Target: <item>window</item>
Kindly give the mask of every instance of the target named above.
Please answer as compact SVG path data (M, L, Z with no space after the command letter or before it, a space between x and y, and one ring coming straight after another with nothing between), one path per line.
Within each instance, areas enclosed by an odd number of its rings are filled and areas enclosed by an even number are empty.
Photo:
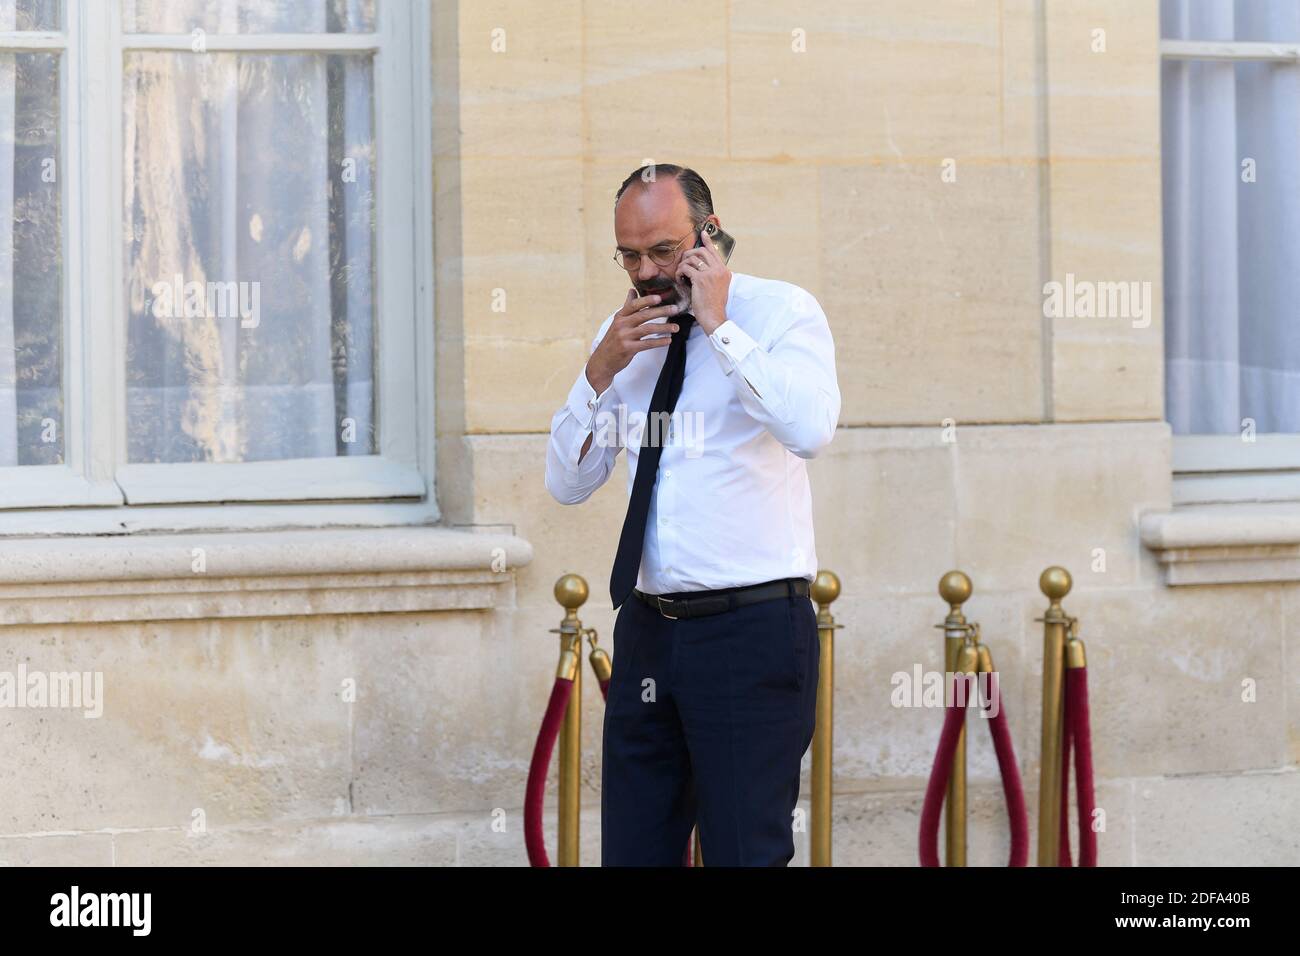
M1300 499L1300 190L1300 5L1291 0L1163 0L1161 14L1167 416L1174 433L1174 502Z
M432 212L422 176L428 168L427 13L422 4L380 0L0 0L0 509L189 506L225 502L266 503L431 500L426 419L415 383L430 372L427 341L416 315L429 315L427 280Z
M60 153L60 57L56 51L16 46L0 50L0 468L19 466L58 466L64 463L62 356L62 207L54 160ZM25 39L59 29L58 11L54 2L0 2L0 32Z

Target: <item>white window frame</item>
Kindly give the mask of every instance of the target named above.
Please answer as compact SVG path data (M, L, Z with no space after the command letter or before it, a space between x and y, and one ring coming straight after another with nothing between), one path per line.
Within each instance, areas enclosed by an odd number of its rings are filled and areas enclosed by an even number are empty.
M127 317L123 231L123 141L122 84L124 57L131 50L191 51L192 35L124 34L120 0L64 0L61 32L0 34L0 51L60 51L60 130L64 274L63 305L64 465L0 467L0 534L92 533L201 528L426 523L437 520L432 419L432 153L431 24L428 4L378 0L376 33L205 35L206 51L357 52L372 54L376 150L375 333L377 427L375 455L235 463L127 463L126 452L125 334Z
M1263 433L1252 435L1234 434L1172 435L1173 504L1228 502L1300 500L1300 434L1280 433ZM1197 41L1162 39L1160 45L1161 60L1191 60L1225 62L1274 62L1300 64L1300 43L1241 41Z

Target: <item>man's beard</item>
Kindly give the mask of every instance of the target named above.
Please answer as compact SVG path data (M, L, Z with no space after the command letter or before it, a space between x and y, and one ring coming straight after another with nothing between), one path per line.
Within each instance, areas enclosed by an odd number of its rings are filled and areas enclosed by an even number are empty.
M662 305L682 303L688 312L691 304L691 285L683 280L675 279L670 282L657 278L648 285L638 285L638 293L643 296L655 294L661 294L670 289L675 292L676 296L669 296L665 302L659 303Z

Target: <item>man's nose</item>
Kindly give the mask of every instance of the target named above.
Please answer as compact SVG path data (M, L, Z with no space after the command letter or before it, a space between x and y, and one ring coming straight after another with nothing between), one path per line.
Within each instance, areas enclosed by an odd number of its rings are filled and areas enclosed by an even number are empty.
M660 271L660 267L648 256L643 256L637 271L637 277L640 282L645 283L653 279L659 275Z

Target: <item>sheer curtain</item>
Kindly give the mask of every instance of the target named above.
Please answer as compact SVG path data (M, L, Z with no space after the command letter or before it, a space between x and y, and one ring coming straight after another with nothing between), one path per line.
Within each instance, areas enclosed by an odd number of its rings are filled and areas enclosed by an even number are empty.
M56 162L59 152L59 104L58 55L45 52L0 52L0 466L58 464L63 461L62 371L62 271L60 186ZM57 28L56 0L0 0L0 32Z
M252 461L375 453L373 366L373 159L371 62L368 56L310 53L203 53L143 52L127 54L124 89L129 312L127 372L127 443L130 462ZM220 32L319 33L331 30L330 19L360 0L284 4L270 0L193 0L189 3L148 5L149 30L188 33L198 17ZM184 301L174 297L176 276L206 292L210 283L236 289L258 313L185 316ZM171 312L157 301L170 295Z
M1253 419L1258 432L1300 432L1300 194L1300 67L1284 64L1168 60L1163 63L1163 156L1167 418L1176 434L1240 433L1244 419ZM1162 0L1162 37L1181 40L1300 41L1300 4L1288 0Z
M14 331L14 172L16 101L16 59L14 55L0 52L0 467L18 464L17 447L16 345ZM16 25L16 10L11 6L0 1L0 32L14 30Z

